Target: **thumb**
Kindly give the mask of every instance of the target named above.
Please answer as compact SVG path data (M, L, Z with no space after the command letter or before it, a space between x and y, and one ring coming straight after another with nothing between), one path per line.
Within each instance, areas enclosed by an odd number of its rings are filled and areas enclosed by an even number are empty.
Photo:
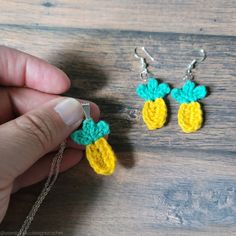
M69 136L71 132L77 128L81 123L83 119L83 113L82 106L78 100L71 98L62 98L62 97L50 101L42 106L27 113L20 117L19 117L0 126L0 148L1 152L0 155L1 169L3 166L3 172L0 174L8 178L13 179L20 175L42 156L51 151L61 143L65 139Z

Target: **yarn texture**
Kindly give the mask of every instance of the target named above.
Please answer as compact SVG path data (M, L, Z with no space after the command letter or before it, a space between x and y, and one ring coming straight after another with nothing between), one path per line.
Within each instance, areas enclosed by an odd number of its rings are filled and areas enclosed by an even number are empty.
M203 120L202 114L203 114L200 103L196 101L205 97L206 97L207 93L206 87L202 85L200 86L196 86L194 82L189 80L184 84L182 88L176 88L172 90L171 95L175 100L181 104L178 113L178 122L180 127L182 128L183 132L188 133L196 132L197 130L201 128Z
M94 170L98 174L106 175L110 175L114 172L116 164L116 158L115 154L112 149L112 148L104 137L110 133L109 125L104 121L100 121L96 123L91 119L86 119L83 123L82 129L76 131L72 133L70 137L78 144L85 145L86 147L86 156L88 160L90 165Z
M149 130L154 130L163 127L164 123L166 122L167 114L167 108L165 103L163 99L162 98L158 98L154 101L146 101L142 110L142 115L143 119L147 126Z
M144 99L145 103L142 110L142 115L144 122L149 130L154 130L163 127L166 121L167 115L167 109L166 104L163 98L166 95L170 92L170 88L168 84L164 83L159 84L157 80L153 78L149 78L148 83L146 84L141 84L137 87L136 92L140 98Z
M94 142L96 143L91 144L86 147L86 155L89 162L92 167L97 174L107 175L111 175L114 172L115 168L115 160L116 158L114 153L111 147L108 143L105 138L101 138Z

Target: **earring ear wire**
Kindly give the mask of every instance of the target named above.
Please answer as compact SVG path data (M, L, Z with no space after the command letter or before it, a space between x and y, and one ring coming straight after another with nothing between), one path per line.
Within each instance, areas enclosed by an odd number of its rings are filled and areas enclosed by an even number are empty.
M145 58L139 55L137 51L138 51L138 47L137 46L134 50L134 57L140 60L141 68L142 71L140 73L140 79L145 82L147 81L147 79L151 73L149 72L148 68L148 64ZM146 47L141 47L141 50L148 56L151 61L155 61L155 60L149 53L145 48Z
M196 59L192 60L192 62L188 65L186 70L185 75L183 78L183 80L193 80L194 78L192 71L192 70L196 68L197 65L204 61L207 57L207 55L204 49L200 49L199 52L199 53L201 57L200 59Z

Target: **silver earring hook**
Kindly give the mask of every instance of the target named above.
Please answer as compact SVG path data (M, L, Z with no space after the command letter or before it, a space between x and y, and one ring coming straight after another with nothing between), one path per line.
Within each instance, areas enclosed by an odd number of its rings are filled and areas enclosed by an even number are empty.
M135 58L140 59L141 66L142 70L140 73L140 76L141 80L146 81L148 77L149 71L147 67L148 67L148 64L145 58L137 54L138 47L136 47L134 51L134 54ZM155 59L149 54L145 48L146 47L141 47L142 51L149 57L151 61L155 61Z
M207 57L207 55L204 49L200 49L199 52L199 53L201 56L201 58L199 59L194 59L188 66L184 77L183 80L193 80L194 76L193 77L192 71L195 67L196 68L197 65L204 61Z
M151 60L151 61L155 61L155 60L145 48L146 47L142 46L141 49ZM138 48L137 46L134 51L134 56L138 59L145 59L141 56L139 56L137 52Z

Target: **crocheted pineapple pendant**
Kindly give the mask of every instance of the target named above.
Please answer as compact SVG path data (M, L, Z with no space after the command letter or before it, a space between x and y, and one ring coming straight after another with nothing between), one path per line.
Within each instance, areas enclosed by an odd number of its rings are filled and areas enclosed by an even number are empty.
M78 144L85 145L86 147L86 156L88 161L90 165L94 170L97 174L106 175L110 175L114 172L116 164L116 158L115 154L112 149L112 148L104 137L110 133L109 125L104 121L100 121L96 123L87 114L85 119L82 125L82 129L76 131L72 133L70 137Z
M168 84L164 83L160 83L159 85L157 80L153 78L149 78L147 84L141 84L137 87L136 92L140 98L144 99L145 103L142 110L142 115L143 119L149 130L154 130L163 127L166 121L167 115L167 109L166 104L163 98L166 95L170 92L170 88Z
M181 104L178 113L178 122L180 127L182 128L183 132L188 133L195 132L199 129L201 128L203 120L201 106L198 100L203 98L206 97L207 93L206 87L202 85L200 86L196 86L194 82L189 80L182 86L184 87L180 88L175 88L171 91L171 95L175 100Z

